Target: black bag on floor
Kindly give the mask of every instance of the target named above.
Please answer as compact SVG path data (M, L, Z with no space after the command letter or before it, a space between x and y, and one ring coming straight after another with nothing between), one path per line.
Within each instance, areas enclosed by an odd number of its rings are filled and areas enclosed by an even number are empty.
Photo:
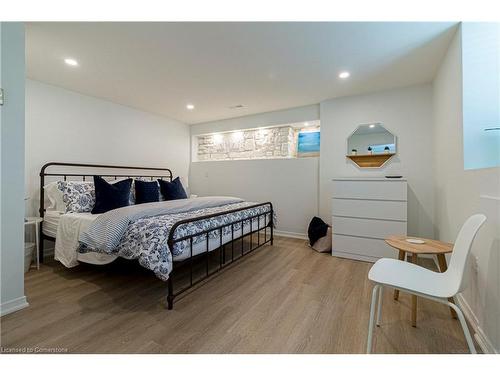
M319 239L327 235L327 233L329 226L322 219L314 216L309 225L308 232L308 236L310 245L313 246L314 243Z

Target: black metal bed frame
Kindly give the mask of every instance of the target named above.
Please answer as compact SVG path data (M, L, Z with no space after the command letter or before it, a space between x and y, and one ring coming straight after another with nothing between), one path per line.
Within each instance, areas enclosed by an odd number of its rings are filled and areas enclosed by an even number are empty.
M245 207L187 219L176 222L171 228L167 242L171 250L177 242L189 241L190 255L187 259L173 263L180 267L184 264L189 264L189 285L174 292L173 281L175 266L170 274L167 283L168 290L167 299L167 306L169 310L173 309L174 299L183 293L250 253L268 243L273 246L274 235L273 222L274 209L271 202L267 202ZM136 178L167 179L171 182L173 177L171 170L166 168L124 166L55 162L50 162L42 166L40 173L40 198L39 215L43 218L46 210L44 206L45 194L44 189L46 177L62 177L65 182L68 177L85 179L97 175L110 178ZM269 211L250 216L243 219L213 227L209 229L186 236L175 238L176 231L179 226L254 208L269 205ZM60 173L47 173L46 169L50 167L64 167L123 170L160 171L155 175L117 174L91 174L58 172ZM205 273L203 277L193 281L193 261L203 256L205 257ZM56 238L43 234L43 220L40 229L39 253L40 263L44 261L44 240L55 241ZM193 240L205 235L206 250L199 254L193 255ZM210 271L210 254L219 249L219 265L214 271ZM209 250L210 233L219 232L219 248ZM241 243L241 256L234 258L234 245L239 239ZM231 228L231 240L224 243L223 238L224 228ZM231 259L226 262L226 248L231 245ZM249 236L249 249L244 250L244 239ZM258 228L253 228L253 222L256 218ZM253 237L257 232L257 242L253 244ZM238 224L241 228L235 232L234 226ZM264 226L260 225L261 216L264 218ZM244 227L249 224L249 229L245 234ZM261 234L264 230L264 238L261 242ZM270 233L269 239L267 233L268 226ZM266 216L270 217L266 225Z

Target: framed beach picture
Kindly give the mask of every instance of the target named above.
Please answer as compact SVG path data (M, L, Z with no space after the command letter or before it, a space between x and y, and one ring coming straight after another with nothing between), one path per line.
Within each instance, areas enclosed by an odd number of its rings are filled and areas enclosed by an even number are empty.
M320 130L316 131L311 131L299 132L298 137L298 142L297 151L298 157L302 157L319 156L320 148Z

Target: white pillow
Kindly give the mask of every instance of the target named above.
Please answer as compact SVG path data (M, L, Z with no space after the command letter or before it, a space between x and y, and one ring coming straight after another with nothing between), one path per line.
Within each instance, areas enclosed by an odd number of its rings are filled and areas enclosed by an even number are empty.
M58 187L58 182L53 182L44 186L44 190L47 198L50 204L45 208L48 210L66 212L66 206L63 200L63 193Z

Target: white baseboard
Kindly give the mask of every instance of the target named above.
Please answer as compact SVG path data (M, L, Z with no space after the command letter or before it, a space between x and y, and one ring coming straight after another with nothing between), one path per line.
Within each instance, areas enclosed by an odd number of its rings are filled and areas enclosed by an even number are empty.
M498 352L493 345L491 341L481 327L477 318L469 305L463 296L460 293L455 296L455 301L462 311L466 319L474 332L474 338L477 343L481 349L485 354L498 354Z
M307 235L303 233L299 233L286 231L274 230L274 235L284 237L294 238L306 240L308 239L308 236Z
M0 304L0 316L3 316L14 312L20 310L29 306L25 296L23 296Z
M375 263L379 258L372 257L364 255L343 252L341 251L337 251L333 250L331 253L332 256L348 259L359 261L362 261L371 263Z

